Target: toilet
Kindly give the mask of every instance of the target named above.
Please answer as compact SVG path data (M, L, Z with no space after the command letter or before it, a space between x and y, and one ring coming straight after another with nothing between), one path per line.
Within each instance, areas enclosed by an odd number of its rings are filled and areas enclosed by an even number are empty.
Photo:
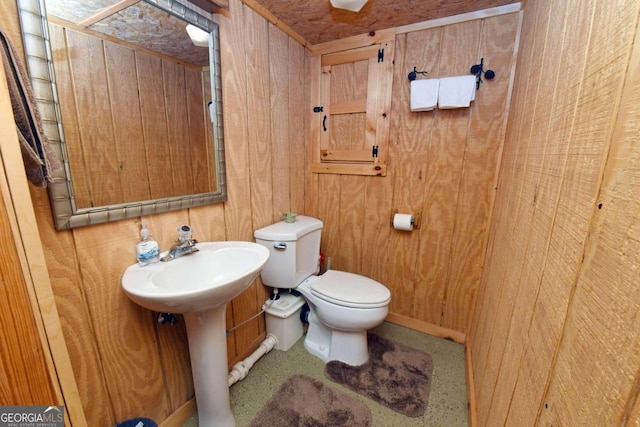
M330 269L322 275L317 275L319 271L319 256L322 222L318 219L305 216L297 216L294 222L281 221L255 231L254 236L257 243L267 247L270 252L270 257L261 273L262 282L276 291L280 289L288 289L301 294L309 305L310 310L308 317L309 326L304 343L306 350L326 362L336 360L355 366L368 362L367 330L381 324L387 316L391 295L389 290L378 282L360 275Z

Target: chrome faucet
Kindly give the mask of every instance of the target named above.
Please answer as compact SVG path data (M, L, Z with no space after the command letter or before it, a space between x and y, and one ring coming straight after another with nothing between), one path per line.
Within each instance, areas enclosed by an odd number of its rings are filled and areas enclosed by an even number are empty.
M192 230L190 226L184 225L178 228L178 239L175 245L170 249L166 255L161 258L161 262L167 262L182 256L188 255L198 251L198 248L195 246L197 242L196 240L191 238L192 234Z

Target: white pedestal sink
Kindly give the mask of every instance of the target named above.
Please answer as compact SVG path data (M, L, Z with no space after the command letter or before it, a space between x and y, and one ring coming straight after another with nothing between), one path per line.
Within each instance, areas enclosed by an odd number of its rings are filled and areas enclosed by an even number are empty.
M185 318L200 427L231 427L236 425L231 411L229 398L225 320L226 303L244 291L260 273L269 257L269 249L255 242L203 242L196 245L199 251L167 262L160 262L145 266L133 265L127 268L122 279L123 290L134 302L148 309L161 312L183 313Z

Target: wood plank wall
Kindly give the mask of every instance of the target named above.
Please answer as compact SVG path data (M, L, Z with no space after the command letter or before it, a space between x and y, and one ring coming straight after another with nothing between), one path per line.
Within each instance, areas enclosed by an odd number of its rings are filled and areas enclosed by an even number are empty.
M0 238L2 242L0 246L0 333L0 361L0 406L19 405L60 405L64 403L59 392L59 386L51 381L55 376L50 374L47 361L49 349L43 349L29 291L29 283L24 271L25 248L16 227L18 210L14 205L8 183L9 172L5 166L12 158L14 166L20 161L17 136L11 118L13 113L6 84L5 70L0 60L0 116L9 120L0 124L0 139L2 143L0 147Z
M396 318L417 320L464 333L481 274L490 213L504 129L504 117L519 18L517 13L508 14L400 34L396 35L388 173L386 177L369 177L342 175L314 175L307 193L308 212L324 221L322 252L332 260L332 268L366 275L386 285L392 292L390 311ZM483 83L471 108L410 113L408 73L415 68L428 71L429 78L468 74L470 67L484 58L486 67L496 71L497 79ZM408 232L395 230L390 226L393 209L421 217L421 229Z
M333 259L333 267L366 275L387 284L393 292L393 314L464 332L479 279L502 137L505 109L519 15L498 16L397 35L390 154L391 174L385 178L309 174L310 155L307 151L307 114L300 115L308 106L309 59L303 47L242 4L232 0L230 15L216 17L221 25L222 39L226 157L229 198L228 203L148 217L150 228L164 248L173 242L177 225L190 222L200 240L252 240L253 230L279 219L280 213L290 211L315 215L325 221L323 251ZM118 286L123 269L134 260L134 246L138 233L138 221L129 220L61 232L54 229L46 192L32 187L32 194L47 255L47 262L85 412L90 425L111 425L130 416L146 415L161 421L193 395L184 328L158 327L152 314L128 301ZM481 58L498 74L494 81L484 83L471 109L410 114L407 73L415 67L430 71L430 77L464 74ZM258 282L229 305L227 316L229 327L258 313L267 292ZM253 349L265 334L262 318L242 325L228 338L230 362ZM422 228L411 233L397 232L390 227L392 209L422 214Z
M638 144L640 117L640 34L638 30L639 0L581 1L528 0L524 13L518 65L484 275L469 337L479 426L565 425L639 425L638 407L640 338L638 324L640 237L639 228L640 148Z
M484 272L482 268L482 243L485 239L502 122L498 117L506 91L500 78L512 51L516 18L501 17L398 35L389 178L318 176L303 172L309 163L305 147L307 122L298 113L306 109L308 60L302 47L235 0L231 0L229 17L218 17L222 26L226 135L230 198L229 203L148 217L151 228L165 248L173 240L177 225L190 222L200 239L252 239L252 231L276 219L282 211L295 211L320 216L327 228L322 247L337 268L359 272L382 281L394 291L393 313L464 331L478 276L483 275L469 334L479 425L629 425L640 422L638 399L638 296L640 150L637 143L640 95L640 36L638 30L639 0L590 1L530 0L526 2L516 77ZM62 232L54 230L46 191L30 187L51 279L88 424L104 427L133 416L146 415L161 421L193 395L183 328L157 326L152 314L127 301L119 289L120 274L133 259L138 221L128 220ZM414 67L431 70L432 76L463 72L471 65L466 55L488 56L491 48L501 60L485 60L498 74L498 80L484 84L470 112L408 113L406 74ZM228 306L229 326L257 313L265 293L258 284ZM253 320L229 337L229 361L251 348L263 333L263 324ZM388 226L392 209L422 213L423 229L405 235ZM355 220L362 236L343 252L339 238L342 214L355 208L363 210ZM0 25L17 38L17 16L12 8L0 15ZM456 124L466 122L467 138ZM481 194L479 203L464 202Z
M3 344L0 350L0 379L0 405L60 405L64 403L56 396L55 389L51 382L33 314L14 238L6 210L5 195L0 193L0 237L4 240L0 252L3 261L0 267L0 308L2 315L0 325L0 338Z
M30 186L54 293L88 425L105 427L135 416L147 416L160 423L194 395L184 326L158 326L154 314L131 303L120 290L120 279L125 267L135 261L135 246L139 233L139 219L127 220L60 232L55 231L46 191ZM306 115L299 115L305 108L308 92L306 85L308 61L304 48L236 0L231 0L231 14L215 16L221 26L226 160L228 175L229 199L228 203L145 217L162 248L168 248L176 238L176 228L183 223L191 224L198 240L253 240L253 230L278 220L283 212L302 211L304 204L304 180L295 172L305 168ZM264 336L264 321L256 319L239 327L228 337L228 361L232 364L249 354ZM227 308L228 328L241 322L259 312L267 292L258 281ZM14 8L0 18L0 25L19 29L17 14Z
M206 171L215 170L211 140L207 138L206 127L211 127L204 95L210 92L202 78L201 67L151 53L125 43L119 43L96 32L67 26L64 21L58 20L49 26L61 111L74 188L75 201L78 208L83 208L216 191L216 180L210 180Z

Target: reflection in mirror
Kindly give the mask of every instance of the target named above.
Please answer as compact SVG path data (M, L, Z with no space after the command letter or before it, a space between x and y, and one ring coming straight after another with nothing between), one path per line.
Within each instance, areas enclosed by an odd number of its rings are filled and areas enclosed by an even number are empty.
M217 24L175 0L116 1L106 0L87 2L64 0L18 0L30 73L42 115L45 132L66 166L50 187L50 195L57 229L64 229L226 201L223 138L219 41ZM185 29L187 22L209 33L209 48L194 46ZM44 3L49 13L47 20Z

